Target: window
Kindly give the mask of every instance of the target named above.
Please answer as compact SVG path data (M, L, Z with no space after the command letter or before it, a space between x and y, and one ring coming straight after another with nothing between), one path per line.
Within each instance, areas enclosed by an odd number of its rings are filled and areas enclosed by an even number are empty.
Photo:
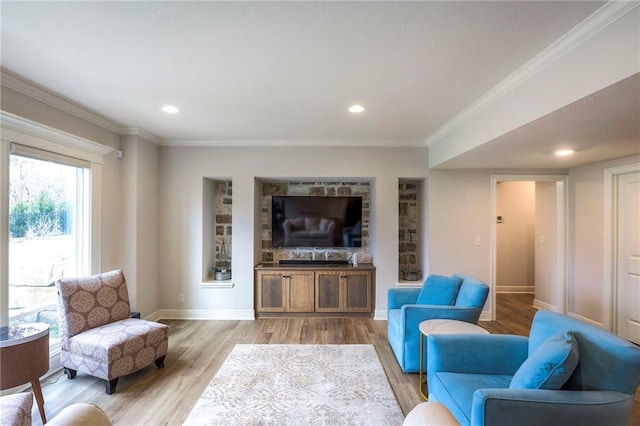
M60 275L96 273L100 271L102 192L103 163L106 155L112 152L113 148L7 112L0 112L0 326L4 327L15 321L27 322L36 320L50 323L52 340L50 366L52 370L59 367L59 352L57 343L58 327L57 312L51 311L57 307L57 297L54 286L43 286L42 283L50 284ZM19 200L10 195L10 186L19 185L20 180L27 177L14 176L17 168L13 163L17 161L30 162L40 174L37 187L34 182L28 187L37 194L34 211L50 211L52 202L55 211L56 203L63 205L58 210L72 212L71 216L58 219L43 217L28 233L26 224L21 238L17 230L13 236L9 233L10 210ZM32 294L38 292L38 297L19 295L18 291L27 290L13 285L17 277L24 276L28 273L18 268L21 262L31 268L41 267L32 259L27 262L19 260L20 251L15 244L18 238L25 240L27 235L36 239L62 238L71 236L73 251L69 251L68 246L55 245L55 254L68 259L60 262L65 267L57 272L55 267L46 270L47 274L32 283ZM65 188L66 196L46 194L59 186ZM47 256L34 255L38 261ZM40 198L40 189L44 189L44 193ZM23 250L28 256L31 250ZM29 196L24 201L28 204ZM26 205L21 209L28 210Z
M55 347L58 341L58 318L55 282L59 277L84 275L90 272L89 228L88 211L90 163L72 158L12 143L9 164L9 275L8 279L9 323L24 322L44 322L50 324L51 348Z

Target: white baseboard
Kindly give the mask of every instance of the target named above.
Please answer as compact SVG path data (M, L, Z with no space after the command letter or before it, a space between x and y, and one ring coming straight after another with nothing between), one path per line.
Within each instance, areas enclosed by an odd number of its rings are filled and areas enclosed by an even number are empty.
M255 320L255 314L253 310L204 310L192 309L178 310L166 309L154 312L149 318L154 318L154 320L163 319L203 320Z
M480 316L479 321L492 321L492 312L490 311L482 311Z
M604 324L600 322L595 321L582 316L574 313L567 313L566 315L572 318L582 321L600 328L605 329Z
M546 310L559 313L562 313L560 309L554 305L552 305L534 298L533 305L534 308L541 310Z
M374 320L387 320L387 310L385 309L376 309L374 312Z
M507 293L528 294L535 294L535 286L496 286L496 293Z

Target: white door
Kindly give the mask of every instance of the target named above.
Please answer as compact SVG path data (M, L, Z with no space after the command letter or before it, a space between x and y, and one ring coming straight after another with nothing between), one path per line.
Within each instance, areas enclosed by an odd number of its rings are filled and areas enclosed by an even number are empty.
M616 204L618 229L617 236L617 272L616 277L618 293L618 312L617 321L618 335L640 345L640 172L619 175L617 187L617 200Z

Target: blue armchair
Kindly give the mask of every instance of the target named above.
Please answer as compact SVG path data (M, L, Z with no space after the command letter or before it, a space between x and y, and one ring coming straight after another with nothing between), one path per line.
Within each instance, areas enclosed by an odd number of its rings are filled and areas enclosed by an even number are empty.
M422 288L403 289L393 288L388 291L388 304L387 308L388 328L388 339L401 368L405 372L417 373L419 369L420 356L419 352L420 337L419 324L423 321L431 319L452 319L477 324L490 288L483 282L471 276L459 274L454 274L462 281L451 304L416 304ZM423 357L426 359L426 352Z
M564 426L568 425L595 426L629 425L635 393L640 381L640 348L600 328L566 316L547 311L538 311L534 318L529 337L508 335L430 335L427 344L429 356L427 365L429 400L444 404L462 425L525 425ZM564 369L544 357L551 357L548 342L563 334L572 336L571 344L577 347L573 368ZM545 378L541 384L523 386L520 379L514 388L515 377L522 378L523 370L527 374ZM548 386L546 380L559 372L567 377Z

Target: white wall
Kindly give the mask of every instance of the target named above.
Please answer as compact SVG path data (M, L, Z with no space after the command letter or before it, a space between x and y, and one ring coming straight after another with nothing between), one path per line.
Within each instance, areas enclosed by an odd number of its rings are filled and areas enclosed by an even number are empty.
M132 309L141 312L143 318L160 308L158 290L159 228L159 146L136 136L126 136L121 139L124 156L122 160L122 208L120 212L122 227L122 232L119 267L123 269L127 281Z
M163 147L160 151L160 229L160 282L161 296L160 305L172 315L199 317L253 317L254 267L259 261L259 248L256 244L257 221L256 178L286 179L297 178L366 178L372 182L371 249L374 263L377 268L376 292L375 296L377 315L386 314L386 289L397 286L398 278L398 178L424 178L426 174L426 148L235 148L195 147L187 148ZM231 178L233 186L233 224L232 265L234 289L202 288L202 178ZM178 293L184 293L185 303L178 303Z
M535 182L535 215L536 219L535 228L535 293L534 306L561 312L560 301L556 299L556 287L558 248L557 234L558 226L556 219L558 206L557 199L557 182Z
M603 300L610 300L611 296L605 293L610 290L604 287L604 248L606 243L604 239L604 170L608 168L636 163L640 163L640 156L631 156L626 158L609 161L572 169L570 175L569 225L568 312L574 316L590 320L600 325L612 322L604 318L604 311Z
M507 292L530 292L535 285L535 275L534 238L536 218L535 208L536 203L534 182L516 182L506 181L497 183L496 190L496 213L504 218L502 223L496 223L496 290Z

